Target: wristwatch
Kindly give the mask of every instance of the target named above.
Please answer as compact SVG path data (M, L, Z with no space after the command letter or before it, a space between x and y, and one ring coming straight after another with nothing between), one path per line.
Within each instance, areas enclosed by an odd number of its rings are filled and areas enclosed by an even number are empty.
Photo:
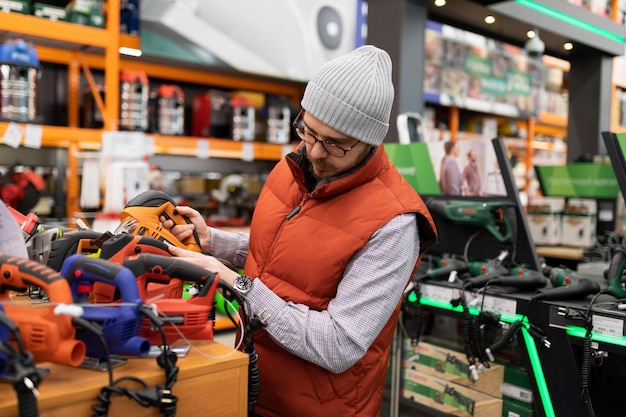
M253 280L249 277L245 275L240 275L234 278L233 285L234 289L241 294L245 294L251 289L253 282Z

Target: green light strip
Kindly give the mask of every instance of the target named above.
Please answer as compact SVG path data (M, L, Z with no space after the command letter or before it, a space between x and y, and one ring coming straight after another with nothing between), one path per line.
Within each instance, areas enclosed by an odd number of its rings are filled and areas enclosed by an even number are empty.
M609 336L595 333L594 334L592 330L591 339L593 340L621 346L626 346L626 337L621 337ZM575 337L584 338L586 334L586 330L584 328L576 326L566 326L566 332L567 334Z
M529 334L525 326L521 326L522 332L530 362L544 409L546 417L556 417L543 371L535 342L533 338ZM461 313L463 310L461 306L454 307L449 303L434 300L424 297L420 297L420 303L427 306ZM527 322L527 320L523 315L515 314L515 316L510 316L502 315L501 320L508 323L520 320ZM476 315L481 311L476 308L468 308L470 314Z
M522 326L522 332L533 371L546 416L549 417L555 417L556 415L554 410L542 367L534 339L527 331L526 327Z
M520 5L536 11L571 25L601 36L613 41L621 43L625 43L625 38L589 23L585 22L536 2L532 0L514 0Z

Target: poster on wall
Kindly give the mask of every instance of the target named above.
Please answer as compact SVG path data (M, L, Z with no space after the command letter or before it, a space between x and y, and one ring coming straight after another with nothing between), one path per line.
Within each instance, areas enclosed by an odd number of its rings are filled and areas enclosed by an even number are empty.
M449 106L453 105L461 108L512 117L528 117L536 115L541 99L541 93L544 87L545 67L542 61L528 57L523 49L487 38L473 33L442 24L429 21L425 32L425 69L424 86L425 102Z
M506 196L507 193L492 142L488 140L473 140L417 142L406 144L388 143L384 145L391 161L398 170L417 192L423 195L441 195L474 197L481 196Z
M239 0L204 0L200 1L182 0L142 0L140 11L141 38L143 54L166 58L286 79L308 81L316 69L324 63L365 43L367 14L367 2L363 0L269 0L261 1Z

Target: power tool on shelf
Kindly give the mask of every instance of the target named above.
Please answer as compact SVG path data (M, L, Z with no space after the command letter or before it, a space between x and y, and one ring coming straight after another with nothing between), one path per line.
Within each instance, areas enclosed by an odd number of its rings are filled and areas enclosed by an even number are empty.
M581 299L600 292L601 288L598 282L579 273L570 269L545 266L543 268L543 274L549 279L552 284L552 288L548 288L540 290L533 296L532 300L562 300Z
M134 273L137 279L140 297L148 303L155 305L162 321L166 324L171 323L177 327L165 326L167 344L172 344L183 336L195 340L213 340L215 312L213 308L216 290L220 281L218 274L210 272L203 268L190 263L179 258L143 253L125 259L122 265ZM166 284L173 280L193 282L198 291L191 298L183 299L179 293L174 297L157 297L152 300L148 299L153 295L148 291L148 285L152 283ZM153 345L161 344L161 334L152 327L146 318L142 327L141 335L149 340Z
M613 252L609 266L605 272L605 276L607 280L608 288L613 296L617 298L622 298L626 297L626 279L624 276L624 272L626 268L626 250L623 248L615 248Z
M452 257L444 257L438 260L438 266L434 268L430 268L422 273L416 273L413 279L414 283L416 280L417 282L428 279L438 280L443 278L448 279L455 274L459 275L469 271L469 267L467 263L460 259Z
M64 314L59 314L59 306L73 304L72 292L66 279L56 271L40 263L22 258L18 258L0 254L0 300L4 305L5 313L21 330L24 345L24 349L32 353L36 362L52 362L65 365L76 366L80 365L85 358L86 347L84 342L76 338L76 330L72 322L72 318ZM33 286L39 287L45 291L49 299L49 306L39 305L35 308L24 304L10 302L10 291L24 292Z
M164 216L166 219L171 220L176 224L188 224L192 222L186 217L177 212L175 201L165 193L157 190L149 190L138 195L129 201L121 212L120 217L121 224L115 234L122 230L134 235L139 235L148 236L160 240L166 244L173 245L191 250L197 252L201 252L201 242L195 230L193 234L182 243L167 229L162 226L160 220L160 216Z
M501 242L508 241L512 236L512 229L508 218L505 212L506 207L512 207L513 203L498 201L487 201L483 202L460 200L440 200L430 199L427 203L429 210L442 216L459 225L467 225L485 229L495 238Z
M465 289L481 288L487 286L496 285L502 287L512 287L521 290L534 290L545 287L549 281L541 272L531 269L517 266L517 267L508 268L500 265L488 273L476 276L465 280L464 285Z
M107 344L109 353L127 356L147 356L150 350L151 344L147 339L139 336L143 320L145 316L141 308L145 304L140 298L135 276L129 269L104 259L91 257L80 254L75 254L68 257L64 262L60 273L69 283L73 300L84 305L81 317L85 320L96 323L101 326L102 335ZM101 282L114 286L119 293L120 303L101 305L89 303L89 297L93 290L93 283ZM78 338L84 341L87 347L87 357L99 359L106 355L105 349L96 335L91 332L84 331L76 333Z

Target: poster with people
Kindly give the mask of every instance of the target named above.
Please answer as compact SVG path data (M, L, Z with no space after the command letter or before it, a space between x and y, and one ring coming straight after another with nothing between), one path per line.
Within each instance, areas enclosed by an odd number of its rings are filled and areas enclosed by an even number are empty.
M506 196L506 191L497 159L491 140L486 140L467 139L469 140L445 141L435 141L427 143L437 181L440 187L441 195L462 196Z

